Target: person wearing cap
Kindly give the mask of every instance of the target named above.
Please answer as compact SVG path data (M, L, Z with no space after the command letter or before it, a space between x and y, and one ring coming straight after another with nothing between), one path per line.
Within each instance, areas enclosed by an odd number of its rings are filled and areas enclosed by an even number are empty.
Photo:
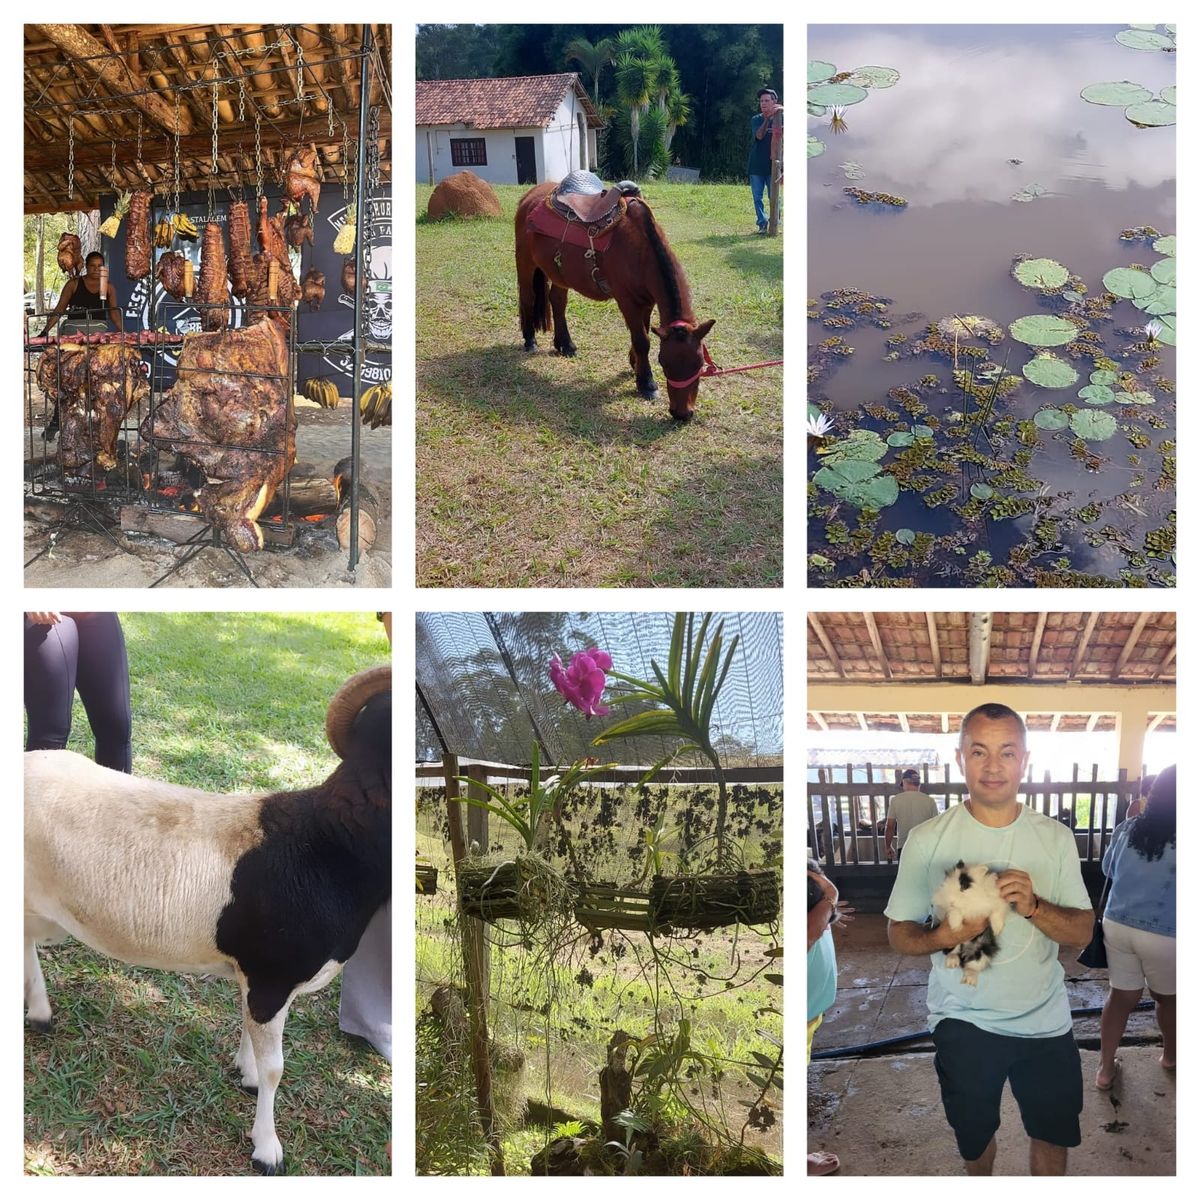
M936 800L920 790L920 776L916 770L910 768L903 772L901 778L903 791L892 796L889 801L885 830L885 850L888 861L896 860L909 833L918 825L939 815Z
M768 229L768 218L763 205L764 192L769 192L771 169L771 136L775 119L782 122L784 108L779 104L777 94L772 88L764 87L757 92L759 111L752 117L750 123L752 138L747 168L755 211L758 234L766 234Z

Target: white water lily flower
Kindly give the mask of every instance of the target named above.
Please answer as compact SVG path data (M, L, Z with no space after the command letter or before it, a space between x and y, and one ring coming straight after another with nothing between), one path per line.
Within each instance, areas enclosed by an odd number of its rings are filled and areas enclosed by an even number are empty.
M833 420L824 414L819 413L808 417L807 430L809 436L823 438L833 430Z
M1150 342L1155 342L1164 327L1163 322L1153 319L1146 323L1144 330L1147 337Z

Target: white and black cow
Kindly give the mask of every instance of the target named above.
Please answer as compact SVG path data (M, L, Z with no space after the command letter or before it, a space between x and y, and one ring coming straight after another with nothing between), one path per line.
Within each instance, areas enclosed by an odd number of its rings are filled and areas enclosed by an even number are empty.
M223 796L114 772L70 751L33 751L25 754L25 996L30 1026L47 1033L52 1026L51 1010L35 944L74 937L104 954L143 967L221 975L238 981L244 1022L236 1062L243 1086L257 1092L251 1163L264 1174L282 1173L283 1151L274 1128L273 1104L283 1067L282 1031L291 1000L327 984L354 951L367 924L391 893L391 667L378 667L351 678L331 701L326 724L329 741L342 762L322 785L299 792Z

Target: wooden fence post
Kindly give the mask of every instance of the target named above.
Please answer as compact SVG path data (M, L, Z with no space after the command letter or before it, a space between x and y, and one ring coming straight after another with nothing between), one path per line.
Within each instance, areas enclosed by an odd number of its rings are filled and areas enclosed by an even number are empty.
M488 1003L488 949L482 921L462 914L460 905L459 912L462 934L467 1007L470 1023L470 1058L475 1079L478 1105L483 1132L491 1153L491 1174L505 1176L503 1152L493 1098L487 1017ZM443 755L451 848L456 868L467 853L467 840L463 833L457 776L458 766L456 755ZM473 794L481 794L473 785L483 768L472 765L468 769ZM473 829L472 815L477 812L486 818L485 811L468 807L468 828ZM486 825L480 849L486 850Z
M780 195L783 176L783 117L781 117L773 124L771 138L771 172L770 179L768 235L774 237L778 232Z

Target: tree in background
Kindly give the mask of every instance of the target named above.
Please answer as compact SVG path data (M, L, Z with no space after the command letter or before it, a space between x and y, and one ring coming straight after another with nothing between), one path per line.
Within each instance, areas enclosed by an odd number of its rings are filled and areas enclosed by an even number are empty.
M593 44L583 37L572 39L564 51L564 61L578 63L582 73L593 82L593 102L598 112L600 108L600 79L603 68L614 61L615 44L612 38L604 38Z

